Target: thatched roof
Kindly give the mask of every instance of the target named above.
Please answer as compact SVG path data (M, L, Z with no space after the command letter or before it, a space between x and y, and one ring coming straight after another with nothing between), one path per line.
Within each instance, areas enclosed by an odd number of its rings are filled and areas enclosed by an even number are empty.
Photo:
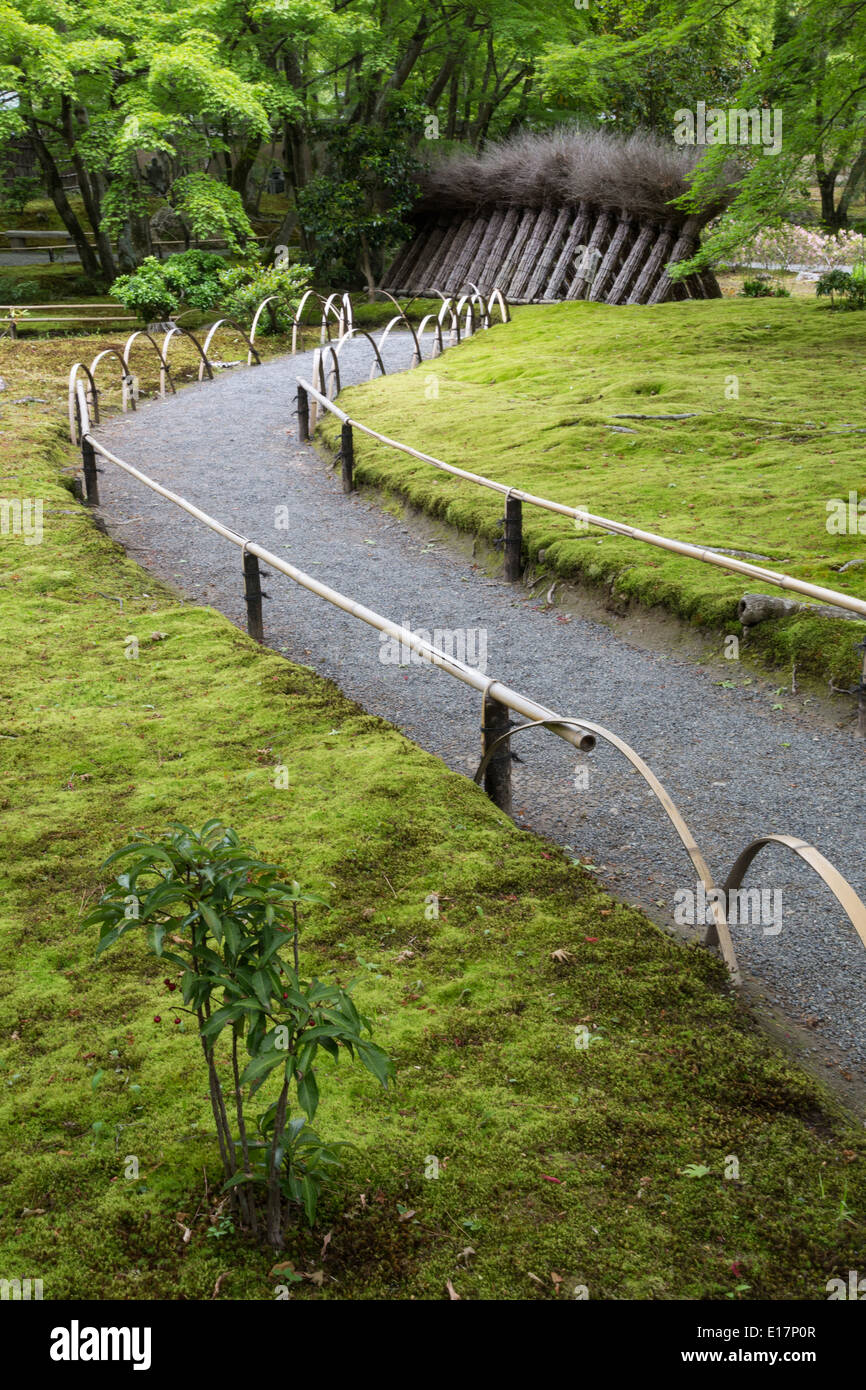
M539 207L549 205L578 204L581 200L600 208L625 209L638 218L684 221L686 214L669 205L689 188L689 175L704 151L701 146L680 146L644 131L625 137L603 130L587 131L571 126L544 133L523 133L476 156L464 152L432 162L422 181L423 195L416 212L423 218L434 212L480 211L495 206ZM718 196L707 204L699 221L703 222L720 212L733 196L739 169L731 160L720 177Z

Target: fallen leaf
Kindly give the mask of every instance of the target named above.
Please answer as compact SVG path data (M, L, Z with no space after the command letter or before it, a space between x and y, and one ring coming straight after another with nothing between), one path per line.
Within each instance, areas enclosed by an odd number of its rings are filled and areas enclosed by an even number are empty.
M223 1271L218 1277L215 1284L212 1296L212 1299L215 1299L219 1293L224 1279L230 1271Z
M403 1222L411 1220L416 1214L416 1209L409 1209L398 1214L398 1221Z
M540 1287L545 1288L544 1282L539 1278L534 1273L528 1272L528 1277L535 1283Z
M320 1259L324 1259L327 1248L331 1240L333 1232L330 1231L325 1235L320 1254Z
M446 1288L449 1295L449 1299L452 1301L461 1301L461 1296L456 1291L451 1280L446 1280Z
M318 1287L322 1287L324 1280L324 1271L321 1269L307 1276L310 1281Z
M550 959L554 960L561 963L567 963L572 960L572 956L568 951L563 948L558 948L550 952Z

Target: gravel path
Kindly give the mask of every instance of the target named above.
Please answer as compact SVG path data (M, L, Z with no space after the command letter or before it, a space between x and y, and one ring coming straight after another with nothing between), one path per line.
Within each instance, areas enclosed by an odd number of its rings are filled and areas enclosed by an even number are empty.
M815 843L864 897L864 746L852 735L815 728L794 716L769 710L764 696L715 684L712 675L683 660L637 649L596 622L547 610L523 588L488 579L456 550L388 514L365 494L342 495L338 470L329 470L312 448L298 444L294 418L295 374L310 375L311 354L270 361L258 369L233 371L101 425L98 437L121 457L312 575L413 629L485 630L487 672L553 708L598 722L623 736L646 759L678 804L719 882L745 844L766 832L787 832ZM518 822L543 832L599 867L601 880L618 896L673 912L675 891L696 887L690 863L653 795L618 754L600 745L585 763L589 786L583 787L575 750L540 730L515 739L514 806ZM472 776L479 754L480 696L431 667L382 661L380 634L275 574L266 582L265 633L270 645L332 678L367 710L387 718L454 768ZM816 1053L822 1036L839 1046L851 1070L866 1077L866 952L834 898L788 850L764 849L747 876L747 884L782 892L781 931L765 932L761 925L739 925L733 932L738 956L789 1014L816 1027ZM143 565L240 624L245 620L239 551L111 465L103 462L100 512L109 530ZM370 348L362 342L349 345L340 367L344 385L367 379ZM410 343L392 334L385 351L389 371L409 365Z

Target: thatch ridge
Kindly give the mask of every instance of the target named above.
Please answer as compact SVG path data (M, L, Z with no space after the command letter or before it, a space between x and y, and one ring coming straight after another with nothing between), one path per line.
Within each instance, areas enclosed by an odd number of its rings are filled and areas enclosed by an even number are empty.
M678 146L644 130L625 137L611 131L566 126L542 133L524 132L479 154L455 153L430 164L422 179L423 195L416 212L422 217L434 212L476 212L496 206L540 207L584 202L603 209L627 209L631 215L643 219L684 221L687 215L670 204L689 188L689 176L703 154L703 146ZM701 223L718 214L733 197L740 168L729 160L720 178L717 195L706 204L699 218Z

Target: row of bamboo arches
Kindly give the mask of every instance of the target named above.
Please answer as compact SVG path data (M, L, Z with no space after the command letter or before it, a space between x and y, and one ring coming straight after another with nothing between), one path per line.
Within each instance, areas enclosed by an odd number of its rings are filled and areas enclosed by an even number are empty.
M473 285L458 298L443 295L440 310L426 315L416 329L391 293L380 291L398 310L377 340L355 325L351 298L348 292L335 292L326 297L313 290L305 291L292 318L291 354L297 353L299 332L303 326L308 304L318 304L320 311L320 341L330 356L329 376L339 390L339 356L346 342L357 335L369 340L373 353L370 376L386 374L381 349L395 327L410 333L414 344L412 366L418 365L423 357L422 344L426 335L432 335L431 358L481 327L491 327L493 310L498 310L501 322L509 322L510 314L507 301L497 288L486 297ZM93 423L100 422L97 374L104 365L115 368L122 394L122 411L135 410L138 396L137 378L131 366L131 352L136 343L155 354L159 363L159 396L177 393L169 362L172 346L183 337L191 343L199 359L198 379L214 379L214 371L222 364L209 353L217 332L224 327L240 334L247 346L247 366L262 363L254 342L261 318L266 311L273 317L282 295L270 295L257 306L248 335L235 320L223 317L208 327L203 341L176 321L164 331L161 344L150 330L136 330L123 345L112 345L100 351L90 363L74 362L69 374L68 401L70 437L73 444L79 444L81 439L77 386L80 377L85 379L85 397ZM317 380L324 378L317 358ZM331 344L334 329L339 337L335 345Z

